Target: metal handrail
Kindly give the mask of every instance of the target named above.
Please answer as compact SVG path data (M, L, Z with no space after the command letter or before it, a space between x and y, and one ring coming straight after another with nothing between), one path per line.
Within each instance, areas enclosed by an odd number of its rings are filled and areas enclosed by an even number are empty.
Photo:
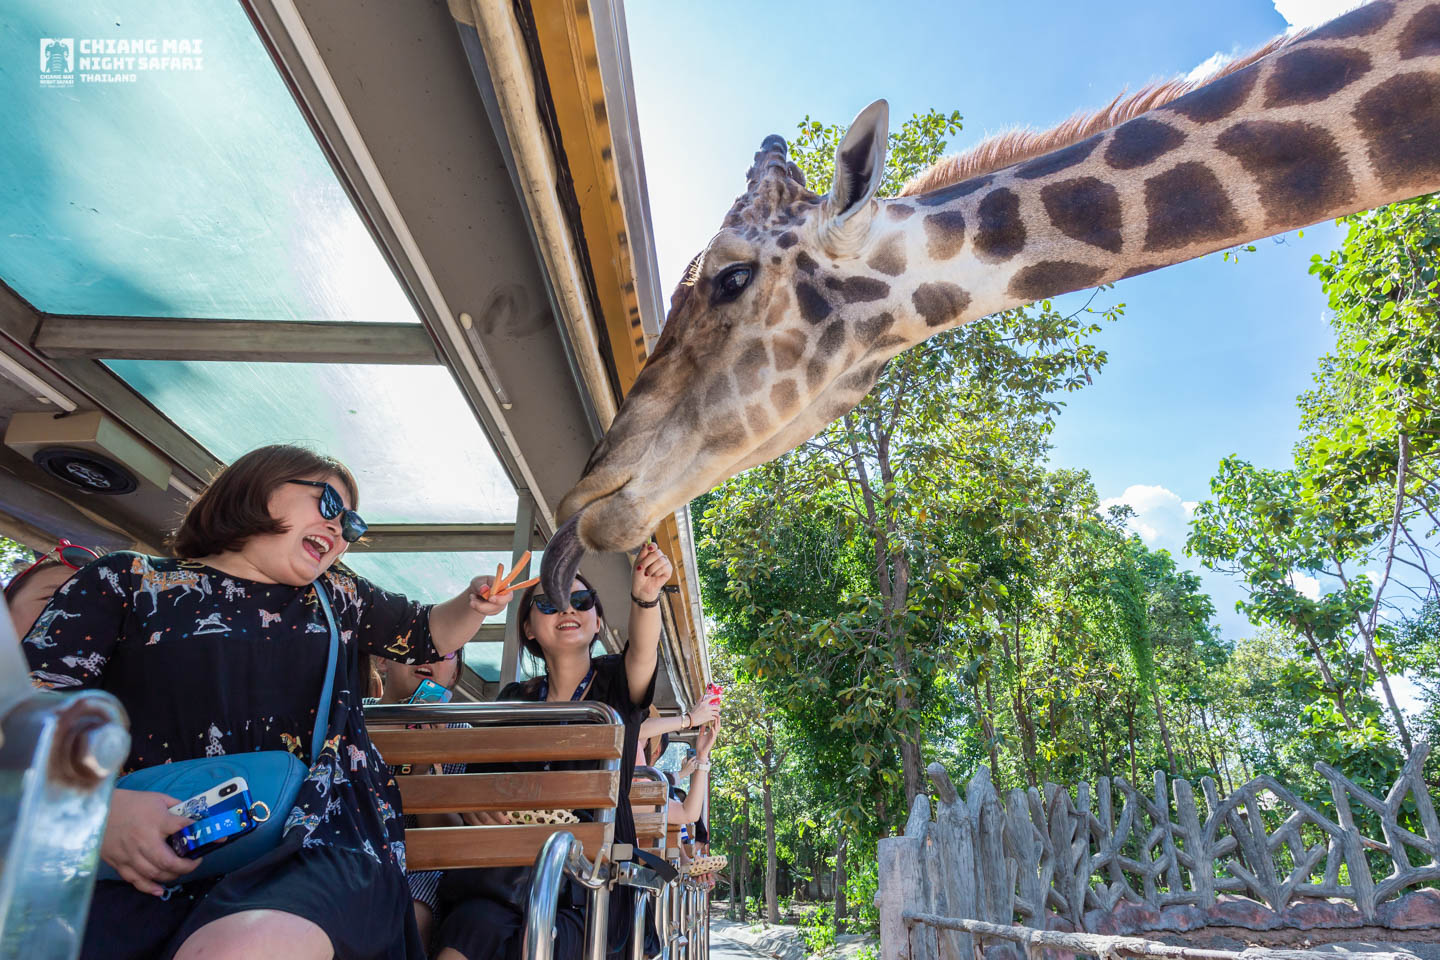
M599 871L603 866L600 855L593 867L584 855L582 845L572 833L561 830L548 838L536 859L527 902L526 919L522 956L527 960L553 960L556 917L563 880L567 874L581 880L588 874ZM585 943L585 960L604 960L607 946L609 885L602 884L589 889L588 898Z

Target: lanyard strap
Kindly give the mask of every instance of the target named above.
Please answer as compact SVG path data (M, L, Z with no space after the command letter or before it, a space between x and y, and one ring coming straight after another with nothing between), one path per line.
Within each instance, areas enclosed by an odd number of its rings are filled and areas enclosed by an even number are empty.
M329 706L332 694L338 655L338 631L329 600L321 583L318 579L312 584L329 628L329 647L327 668L317 708L311 743L311 764L316 762L324 745L328 730Z
M592 665L585 676L576 688L570 699L571 703L580 701L594 677L595 669ZM548 699L549 683L548 674L541 680L538 699L543 702Z

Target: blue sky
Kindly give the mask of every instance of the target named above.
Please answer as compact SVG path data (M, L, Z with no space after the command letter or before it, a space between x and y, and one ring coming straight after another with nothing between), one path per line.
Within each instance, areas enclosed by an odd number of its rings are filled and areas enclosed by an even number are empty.
M950 145L958 150L1011 125L1050 126L1079 109L1099 107L1123 89L1191 71L1252 48L1289 29L1323 21L1355 4L1353 0L1215 0L1175 2L1036 0L877 3L852 0L729 0L724 3L629 0L626 9L660 270L666 285L678 280L689 260L710 238L743 185L744 170L765 134L790 135L803 116L845 124L870 101L884 96L895 119L928 109L961 110L966 128ZM1238 263L1225 263L1218 254L1120 283L1108 296L1126 305L1126 316L1100 336L1111 361L1094 385L1070 397L1054 436L1053 465L1089 469L1103 499L1130 503L1139 513L1135 528L1152 546L1167 548L1186 566L1199 567L1181 555L1189 505L1208 496L1208 482L1219 459L1233 452L1265 466L1287 467L1297 432L1296 395L1308 387L1316 359L1331 342L1321 290L1307 271L1311 256L1336 248L1343 234L1328 222L1275 242L1263 241ZM1233 606L1241 591L1224 577L1205 575L1223 633L1232 640L1252 632Z

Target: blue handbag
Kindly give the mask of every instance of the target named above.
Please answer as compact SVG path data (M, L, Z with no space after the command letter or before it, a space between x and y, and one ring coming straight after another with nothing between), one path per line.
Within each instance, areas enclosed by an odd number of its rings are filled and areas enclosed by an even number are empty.
M255 829L228 842L202 857L199 867L179 880L183 883L224 874L241 867L275 849L280 844L286 820L310 768L290 751L271 750L195 759L143 768L117 780L117 789L161 792L181 800L203 793L236 776L247 780L251 815L259 822ZM338 630L327 594L318 580L312 583L330 630L328 662L311 741L311 763L317 761L324 745L338 654ZM122 880L114 869L101 861L98 879Z

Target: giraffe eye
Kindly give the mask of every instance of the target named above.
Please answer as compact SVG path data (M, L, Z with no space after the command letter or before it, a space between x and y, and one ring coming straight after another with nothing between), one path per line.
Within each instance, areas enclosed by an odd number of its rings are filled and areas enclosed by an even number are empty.
M737 265L728 268L717 276L714 283L714 299L717 303L733 301L746 289L752 280L754 271L750 265Z

